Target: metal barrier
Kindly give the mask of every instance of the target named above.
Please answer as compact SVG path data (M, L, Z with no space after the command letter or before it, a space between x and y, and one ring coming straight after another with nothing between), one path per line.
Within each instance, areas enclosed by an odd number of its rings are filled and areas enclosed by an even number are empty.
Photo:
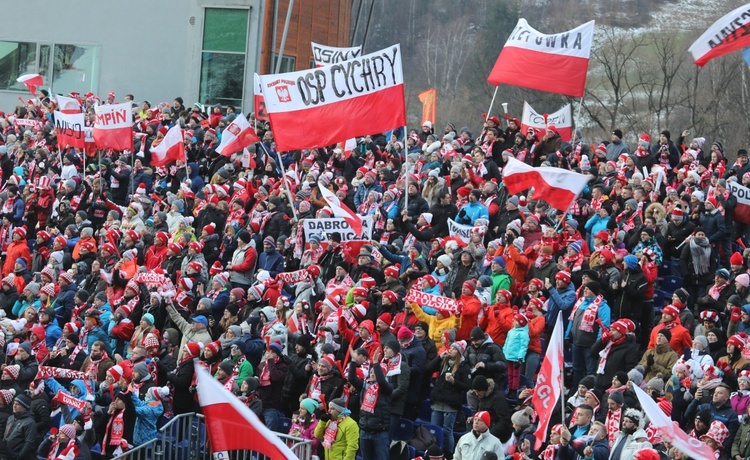
M157 438L135 448L114 458L125 460L214 460L207 442L205 422L204 415L195 413L179 414L165 424L159 431ZM279 438L287 444L299 460L312 460L314 455L312 441L290 436L285 434L275 433ZM229 451L227 460L264 460L265 457L252 450L245 450L241 451Z

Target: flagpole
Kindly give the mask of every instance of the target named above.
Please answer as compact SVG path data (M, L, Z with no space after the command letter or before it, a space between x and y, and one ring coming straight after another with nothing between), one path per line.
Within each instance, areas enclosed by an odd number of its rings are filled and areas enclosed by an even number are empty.
M575 126L571 134L571 145L574 138L575 140L575 130L579 129L578 126L578 121L580 116L580 112L582 107L584 96L581 96L580 100L579 101L579 106L576 111L575 121L574 126ZM575 145L574 148L575 150Z
M498 92L499 86L496 86L495 90L493 94L489 108L487 112L487 114L486 118L487 120L490 116L491 118L491 110L493 106Z
M404 140L404 159L405 157L404 166L405 169L404 174L405 174L404 179L405 180L404 185L404 198L405 200L404 205L404 209L408 210L408 198L409 192L408 194L409 180L409 165L408 167L409 162L407 144L406 140L407 132L407 125L405 125Z
M573 203L575 203L579 197L580 193L574 197L574 198L568 206L563 215L563 218L559 220L558 221L554 228L556 232L557 231L563 221L567 220L567 216L569 212L572 207Z
M84 146L83 153L83 179L85 182L86 174L86 150Z

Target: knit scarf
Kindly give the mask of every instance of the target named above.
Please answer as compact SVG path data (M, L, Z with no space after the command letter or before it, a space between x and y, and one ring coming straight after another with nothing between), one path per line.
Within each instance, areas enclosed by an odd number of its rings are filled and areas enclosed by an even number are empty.
M650 155L650 152L645 148L639 145L634 153L637 158L644 158Z
M572 256L566 254L563 258L563 263L572 271L570 272L576 271L581 269L584 260L584 256L583 252L579 252Z
M379 398L379 383L374 383L367 386L364 393L360 409L363 411L374 414L376 405Z
M697 388L701 390L705 393L714 390L718 385L722 383L722 378L713 379L706 381L702 379L697 382Z
M124 410L120 410L111 416L107 424L105 433L102 444L102 452L105 452L108 445L115 446L120 446L124 435Z
M606 346L599 354L600 358L599 363L597 370L597 374L604 374L607 360L612 347L620 344L625 341L626 336L622 336L617 340L609 340Z
M702 275L708 273L710 265L710 260L711 250L710 243L706 237L692 237L689 242L692 260L693 260L693 270L695 275Z
M269 365L268 366L269 361L267 361L265 366L263 367L263 371L261 372L260 381L260 386L270 386L271 384Z
M55 440L51 447L47 456L47 460L74 460L78 457L79 453L79 449L76 443L76 439L70 439L66 447L57 455L59 448L60 450L60 445L59 441L57 437L55 437Z
M593 333L594 331L593 327L597 318L599 308L604 299L602 295L599 295L587 306L578 329L585 332ZM575 305L568 320L574 320L577 310L586 299L582 297Z
M714 300L718 300L719 296L721 295L721 291L729 285L728 281L719 286L716 286L715 284L710 287L708 291L708 295L712 297Z
M607 431L608 440L610 448L612 448L614 444L616 433L620 431L620 424L622 413L622 406L615 411L608 411L605 424Z
M324 448L329 450L332 449L332 446L336 439L338 429L338 425L348 417L344 415L340 415L338 419L334 421L333 420L329 422L325 430L322 444Z
M540 455L541 460L555 460L557 457L557 452L561 444L549 444L545 449Z
M94 360L90 358L90 362L86 369L86 373L89 377L89 378L93 380L97 380L98 373L98 369L100 364L103 360L108 358L107 353L103 351L102 356L99 360Z
M542 254L540 253L536 259L534 263L535 268L541 269L542 268L552 259L553 255L549 254Z
M401 375L401 369L402 355L399 353L395 355L395 356L388 360L382 361L387 365L387 369L386 376L391 377L389 376Z
M626 215L627 211L622 211L616 218L616 222L621 225L622 230L626 232L626 233L635 228L635 217L637 214L634 210L630 215Z
M319 399L322 393L322 389L321 387L323 382L331 378L334 375L329 373L323 376L319 376L318 374L313 375L308 392L308 398L313 399Z

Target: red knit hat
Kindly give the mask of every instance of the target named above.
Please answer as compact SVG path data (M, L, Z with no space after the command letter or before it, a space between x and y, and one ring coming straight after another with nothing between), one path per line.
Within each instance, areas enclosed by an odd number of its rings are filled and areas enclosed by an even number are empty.
M663 308L662 313L671 316L672 318L676 318L679 317L679 308L675 306L670 304Z
M481 419L488 427L491 425L491 417L489 412L487 411L479 411L474 414L474 417Z
M730 258L730 264L733 265L743 265L744 260L742 256L739 252L734 252Z

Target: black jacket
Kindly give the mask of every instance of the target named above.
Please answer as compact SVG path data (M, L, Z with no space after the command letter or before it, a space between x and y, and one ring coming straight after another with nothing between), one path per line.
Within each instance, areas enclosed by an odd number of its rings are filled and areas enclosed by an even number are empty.
M37 431L32 412L28 411L17 417L14 415L9 418L6 425L6 431L4 439L0 443L0 456L5 455L9 458L21 460L36 460L37 440Z
M472 345L468 346L465 352L465 361L471 370L472 378L478 375L484 375L487 379L492 379L501 387L506 378L506 362L504 354L501 348L493 342L491 338L487 337L484 343L482 343L478 349ZM483 361L484 368L475 369L476 364Z
M390 429L391 401L394 389L383 373L379 365L373 365L371 369L375 372L378 396L373 413L360 408L365 402L365 396L369 387L374 384L367 383L359 378L356 372L357 366L355 362L351 362L349 367L348 380L352 385L360 394L360 407L359 428L368 433L377 433L387 431Z
M609 388L612 384L612 379L616 372L627 369L633 369L639 362L640 355L638 351L638 346L633 337L627 337L623 342L617 345L613 345L610 350L604 368L604 373L596 375L596 388L603 391ZM592 356L599 358L599 353L607 346L599 339L593 346L590 352Z
M621 274L620 283L625 280L626 284L624 287L619 283L614 291L614 300L611 306L611 321L613 322L622 318L628 318L635 321L639 321L641 317L642 303L644 299L646 287L648 283L640 265L633 269L627 269Z
M512 412L503 393L494 386L491 385L485 397L478 400L477 411L486 411L490 413L492 424L489 431L502 442L506 442L510 437L513 432L513 426L511 420Z
M678 249L676 248L684 242L687 237L692 234L695 229L695 224L689 221L685 222L678 226L670 221L667 227L667 234L665 239L664 254L664 259L679 259L682 248L684 245Z
M194 373L194 364L192 359L187 359L178 365L176 372L167 375L167 381L171 382L174 388L173 405L175 415L191 412L195 411L196 402L194 396L191 386Z
M444 403L457 410L461 410L461 407L465 400L465 394L470 388L470 383L469 376L470 370L465 360L460 363L455 373L452 372L452 366L449 366L447 362L443 364L443 360L439 355L427 365L427 371L431 373L436 371L440 372L435 382L430 397L431 401L436 402ZM454 380L453 385L445 379L446 373L452 373Z

